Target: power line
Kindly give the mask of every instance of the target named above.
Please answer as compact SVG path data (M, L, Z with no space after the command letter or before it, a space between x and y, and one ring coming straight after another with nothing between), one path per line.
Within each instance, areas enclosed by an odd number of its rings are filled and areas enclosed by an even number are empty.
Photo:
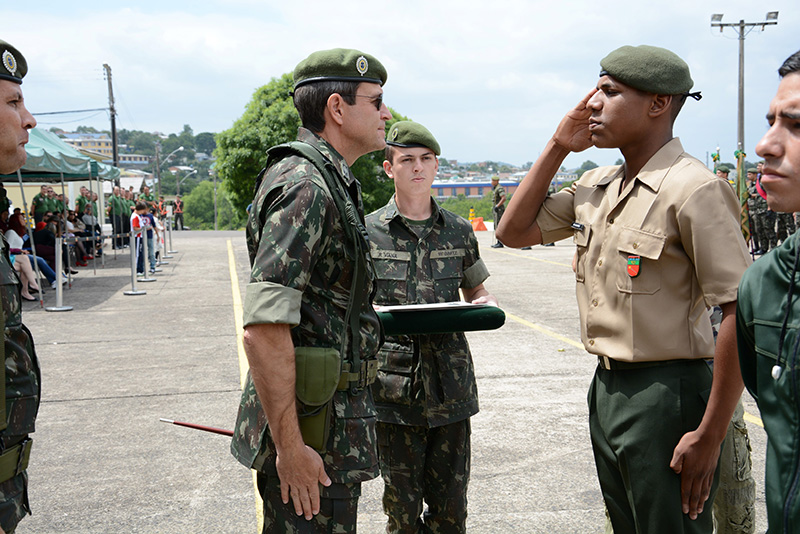
M99 111L105 111L109 108L91 108L93 109L73 110L63 111L47 112L43 112L31 113L37 116L62 114L79 113Z

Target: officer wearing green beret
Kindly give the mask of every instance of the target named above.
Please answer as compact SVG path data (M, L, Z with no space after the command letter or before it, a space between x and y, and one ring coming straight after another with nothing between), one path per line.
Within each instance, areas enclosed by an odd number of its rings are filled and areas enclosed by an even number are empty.
M454 333L387 337L379 355L379 372L373 390L378 417L378 440L384 486L383 506L388 518L386 532L394 534L410 532L465 532L467 511L467 489L470 471L470 417L478 411L477 387L470 350L464 332ZM469 221L440 207L430 193L438 168L439 144L431 133L419 123L400 120L389 129L383 165L385 173L394 182L395 194L388 204L367 216L366 221L377 278L376 304L395 305L449 302L463 299L468 302L498 304L482 285L489 273L479 253L477 241Z
M258 472L258 486L264 501L264 532L355 532L360 483L379 475L375 425L375 410L369 388L375 377L381 327L371 301L375 275L365 234L360 186L349 168L360 156L385 147L385 122L392 117L382 99L387 72L375 57L355 50L338 49L314 52L294 69L294 103L302 122L297 141L269 149L265 170L260 173L246 231L252 271L244 302L244 343L250 367L243 392L231 451L240 462Z
M588 395L591 436L600 485L615 534L713 532L711 507L717 484L715 476L720 450L743 386L737 364L733 318L739 278L751 261L738 224L740 206L732 189L684 151L672 127L687 98L701 99L699 93L690 93L693 84L687 63L671 51L651 46L623 46L602 59L599 83L565 116L513 198L497 232L502 242L514 247L573 237L577 246L576 281L583 344L599 363ZM548 186L567 155L592 147L620 149L624 165L592 169L571 187L548 196ZM723 314L716 346L706 308L719 304ZM710 357L715 359L713 376L706 362Z
M33 431L40 400L40 372L32 337L21 321L20 281L10 261L7 243L4 236L0 243L0 316L3 322L4 338L0 379L3 389L0 393L0 414L4 414L0 422L0 526L5 533L12 533L21 519L30 512L27 490L28 484L27 468L31 447L30 435ZM21 88L22 80L27 72L26 60L18 50L7 42L0 40L0 174L12 174L26 163L27 155L24 145L28 142L28 132L37 122L25 107Z

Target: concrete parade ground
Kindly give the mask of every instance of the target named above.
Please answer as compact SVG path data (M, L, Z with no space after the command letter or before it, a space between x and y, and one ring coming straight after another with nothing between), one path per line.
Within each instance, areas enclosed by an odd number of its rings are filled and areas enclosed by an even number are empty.
M73 311L47 312L36 303L23 302L23 320L33 333L42 370L42 397L29 468L31 515L22 520L16 533L258 533L257 507L252 474L230 455L228 437L162 423L165 418L228 429L233 428L240 396L242 366L237 340L241 322L241 301L250 274L244 232L173 232L173 256L151 283L136 283L147 295L127 296L132 284L129 249L116 252L106 247L105 267L82 268L63 298ZM491 249L492 232L478 232L481 253L492 275L485 284L508 315L503 329L468 334L478 377L481 412L472 419L472 476L470 481L468 531L475 533L603 533L605 518L589 440L586 395L597 360L582 349L571 262L574 250L571 240L529 250ZM766 440L754 401L744 394L758 499L756 533L766 530L763 485ZM359 533L382 533L385 521L381 506L382 481L365 483L359 509ZM45 292L45 306L55 306L55 291Z

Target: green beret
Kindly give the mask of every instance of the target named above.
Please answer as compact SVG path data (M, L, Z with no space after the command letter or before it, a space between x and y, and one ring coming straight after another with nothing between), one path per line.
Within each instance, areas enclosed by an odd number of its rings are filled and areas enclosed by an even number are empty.
M423 147L428 148L434 152L437 157L441 154L440 146L430 131L421 124L410 121L397 121L390 129L387 136L387 144L400 147Z
M727 166L723 165L721 165L717 167L716 170L717 171L727 174L731 171L730 170Z
M757 173L757 169L754 167L749 167L746 169L746 173Z
M321 81L348 81L378 83L382 85L386 82L387 74L383 65L373 56L356 50L339 48L330 50L318 51L313 53L297 65L293 73L294 88L309 83Z
M635 47L631 46L623 46L611 52L600 63L602 69L600 75L608 75L628 86L650 93L668 95L682 94L687 92L692 88L693 84L688 65L676 54L663 48L645 45Z
M21 85L22 79L27 72L27 64L24 57L15 47L0 39L0 55L2 59L0 69L0 79L8 80Z

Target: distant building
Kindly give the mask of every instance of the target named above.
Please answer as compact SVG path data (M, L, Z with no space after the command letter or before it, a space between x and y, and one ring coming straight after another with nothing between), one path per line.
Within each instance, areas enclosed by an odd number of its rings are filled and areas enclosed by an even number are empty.
M108 157L110 161L113 157L113 150L112 141L108 134L102 133L93 134L91 133L63 133L63 140L76 148L98 153Z
M463 195L467 198L472 198L479 199L491 193L492 187L490 179L471 181L464 180L454 181L435 181L432 185L432 195L438 200L442 201L448 198ZM508 196L512 195L519 186L519 182L507 180L499 182L504 188Z

